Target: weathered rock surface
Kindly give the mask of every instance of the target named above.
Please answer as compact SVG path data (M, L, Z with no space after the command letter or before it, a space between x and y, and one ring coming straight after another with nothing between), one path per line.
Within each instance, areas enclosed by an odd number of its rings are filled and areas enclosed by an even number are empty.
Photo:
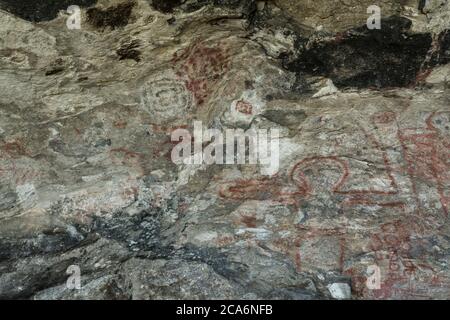
M450 299L450 218L450 1L381 1L382 30L366 29L368 1L277 0L273 1L206 0L166 1L147 0L50 1L46 2L0 0L0 299ZM171 133L178 128L192 129L195 120L202 121L205 128L280 129L280 170L272 176L263 175L259 165L176 165L171 159ZM81 30L69 30L66 26L68 4L82 6ZM66 285L68 266L80 267L82 289L69 289ZM373 265L380 269L380 287L367 286Z

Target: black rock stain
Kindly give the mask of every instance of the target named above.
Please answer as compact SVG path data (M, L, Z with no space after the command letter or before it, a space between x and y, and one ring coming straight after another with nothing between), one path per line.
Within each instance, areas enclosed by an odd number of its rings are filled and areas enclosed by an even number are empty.
M64 71L65 70L63 60L59 58L53 64L49 66L45 73L46 76L55 75L60 73Z
M133 0L128 2L121 3L115 6L104 9L99 8L95 7L93 8L89 8L86 13L87 17L87 21L93 26L99 29L104 29L109 27L113 29L126 26L129 22L131 15L133 9L136 4Z
M138 49L137 51L138 46L139 48L140 42L136 40L134 40L129 43L123 44L120 49L119 48L116 52L119 57L119 60L123 60L128 59L134 60L137 62L141 61L140 55L141 57L141 53Z
M153 8L164 13L172 13L175 7L176 7L182 4L183 2L183 0L153 0L152 3Z
M242 12L246 15L250 15L255 9L256 5L254 0L199 0L191 2L187 2L187 4L185 0L152 0L151 4L155 9L164 13L172 13L176 7L180 7L181 10L188 12L192 12L198 10L207 5L211 5L224 8L234 9L243 8Z
M424 9L426 5L426 0L419 0L418 9L420 12L424 14Z
M64 71L64 68L62 67L56 67L46 71L45 74L47 76L55 75L60 73Z
M450 63L450 30L446 30L442 32L441 32L438 37L438 50L435 62L437 64L445 64Z
M50 21L57 17L59 10L67 10L68 7L72 5L77 5L81 7L89 7L96 4L97 0L0 0L0 8L17 16L25 20L33 22Z
M330 77L338 87L374 88L407 87L415 84L419 74L439 64L446 63L449 59L448 49L449 45L449 32L443 32L438 38L438 51L433 53L433 36L429 33L410 33L411 21L405 18L394 16L383 20L381 29L369 30L366 25L320 40L314 40L303 38L298 39L296 46L299 53L294 59L284 58L284 67L299 74L305 74Z

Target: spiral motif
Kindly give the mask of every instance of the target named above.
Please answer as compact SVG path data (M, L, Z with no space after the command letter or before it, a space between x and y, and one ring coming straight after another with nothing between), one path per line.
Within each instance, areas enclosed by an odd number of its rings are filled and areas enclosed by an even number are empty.
M192 95L186 88L183 82L176 79L166 78L160 78L149 82L144 86L142 94L142 107L151 115L163 120L172 120L184 117L186 112L192 107Z

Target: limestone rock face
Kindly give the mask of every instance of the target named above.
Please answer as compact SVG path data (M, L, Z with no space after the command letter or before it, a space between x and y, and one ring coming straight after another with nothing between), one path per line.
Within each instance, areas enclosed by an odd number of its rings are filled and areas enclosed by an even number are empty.
M382 29L367 29L367 8L373 1L276 0L272 1L208 0L144 0L52 1L46 2L0 0L0 299L450 299L450 94L450 1L379 1ZM229 129L279 131L279 137L266 136L279 146L275 171L267 172L264 164L174 163L172 133L181 129L194 133L194 124L201 121L204 129L212 128L224 133ZM74 14L66 11L69 5L80 6L80 30L67 27Z

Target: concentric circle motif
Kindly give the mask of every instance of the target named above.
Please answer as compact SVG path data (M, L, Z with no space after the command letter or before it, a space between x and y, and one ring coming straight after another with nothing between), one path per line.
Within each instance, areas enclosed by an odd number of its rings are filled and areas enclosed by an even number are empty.
M186 88L183 82L171 78L166 77L162 78L158 78L147 82L142 91L141 103L144 110L162 120L172 120L185 117L192 106L192 95Z

